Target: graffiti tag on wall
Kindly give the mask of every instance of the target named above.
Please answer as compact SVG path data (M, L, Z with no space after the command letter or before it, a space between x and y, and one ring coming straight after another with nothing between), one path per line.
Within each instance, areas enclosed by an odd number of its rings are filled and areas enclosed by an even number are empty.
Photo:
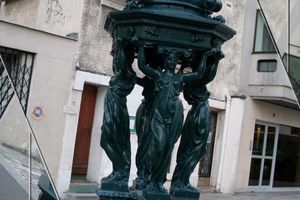
M53 25L57 23L64 25L65 23L65 16L63 12L63 9L59 1L60 0L48 0L47 4L46 17L46 22L49 24Z

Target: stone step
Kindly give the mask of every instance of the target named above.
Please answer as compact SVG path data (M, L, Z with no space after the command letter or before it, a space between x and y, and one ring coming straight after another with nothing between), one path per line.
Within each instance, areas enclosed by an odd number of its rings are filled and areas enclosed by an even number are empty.
M67 193L65 199L66 200L99 200L99 199L96 194L97 193Z
M72 193L93 193L95 194L97 189L99 185L96 183L71 183L69 187L69 192Z

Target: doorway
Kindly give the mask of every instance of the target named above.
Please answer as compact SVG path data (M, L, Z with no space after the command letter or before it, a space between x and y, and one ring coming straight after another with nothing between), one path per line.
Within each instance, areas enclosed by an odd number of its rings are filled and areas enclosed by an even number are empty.
M260 122L256 122L254 132L254 137L252 145L252 153L250 173L249 182L249 186L257 187L262 188L273 188L273 183L275 167L276 160L277 148L279 133L279 125L272 124Z
M211 129L208 137L207 144L207 152L201 159L199 163L199 168L198 175L199 177L198 182L198 186L201 187L208 187L210 184L210 179L212 166L213 156L214 145L215 137L217 122L218 113L213 111L211 113Z
M72 170L72 178L75 177L85 177L87 173L90 147L94 116L95 107L97 92L97 87L89 84L85 84L83 90L81 104L80 108L78 125L77 130L75 146L73 161Z

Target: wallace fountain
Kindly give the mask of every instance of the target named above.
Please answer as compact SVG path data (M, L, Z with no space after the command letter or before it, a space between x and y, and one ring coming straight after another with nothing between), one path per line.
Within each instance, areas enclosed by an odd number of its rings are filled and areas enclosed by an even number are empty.
M113 74L105 98L103 123L100 144L112 162L113 170L110 175L102 179L97 194L101 200L128 200L132 199L159 200L197 200L201 197L199 191L188 183L190 176L199 161L206 151L206 145L210 127L210 111L208 103L209 94L206 85L213 80L216 74L219 62L224 56L221 50L222 44L234 36L235 31L225 25L225 17L213 15L222 9L222 4L220 0L127 0L124 10L111 12L106 19L105 29L110 33L113 39L113 44L111 53L113 57ZM132 91L136 83L143 87L144 98L136 113L136 127L138 139L138 148L136 157L137 177L130 189L128 184L131 162L129 118L126 102L126 98ZM177 164L172 178L170 191L165 190L164 186L173 148L180 137L180 143L177 155ZM191 106L186 119L183 115L183 106L179 96L182 91L185 99ZM145 76L141 78L137 77L132 65L137 58L138 68Z

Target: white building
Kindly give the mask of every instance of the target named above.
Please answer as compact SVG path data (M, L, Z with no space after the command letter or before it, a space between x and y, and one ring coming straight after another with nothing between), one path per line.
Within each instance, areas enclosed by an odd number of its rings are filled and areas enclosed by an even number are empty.
M123 0L50 0L46 1L32 0L19 0L7 2L1 6L0 31L0 46L9 49L15 49L33 53L34 60L26 113L34 132L59 194L63 197L72 192L88 192L93 190L103 177L111 172L111 163L100 146L100 142L104 95L112 72L111 68L112 58L109 53L111 49L111 37L103 28L106 16L110 11L123 9ZM280 58L274 50L274 46L265 27L256 2L252 0L224 0L222 12L229 26L237 31L237 35L222 47L226 57L220 63L219 70L215 80L209 86L212 95L209 100L214 122L208 144L208 154L196 169L191 178L193 185L210 186L216 190L225 193L253 190L300 190L300 112L288 78ZM140 86L136 88L128 98L128 107L132 124L132 159L131 180L135 178L136 170L134 159L137 143L134 127L135 112L142 98ZM32 117L33 107L40 104L46 114L38 121ZM168 177L170 179L176 164L176 149L175 147ZM285 27L284 23L280 27L280 32L284 35ZM79 39L75 40L68 37L76 35L79 32ZM190 108L185 102L185 113ZM8 105L6 112L10 111Z

